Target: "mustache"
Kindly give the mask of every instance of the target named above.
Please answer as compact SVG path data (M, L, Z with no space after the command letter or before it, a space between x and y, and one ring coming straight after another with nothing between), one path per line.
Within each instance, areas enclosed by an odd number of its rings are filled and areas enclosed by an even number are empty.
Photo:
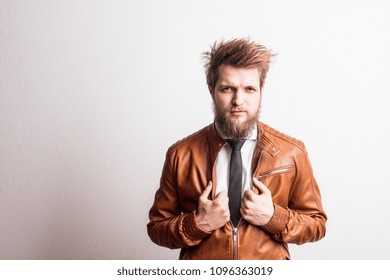
M244 112L247 110L245 108L241 107L236 107L232 108L229 112Z

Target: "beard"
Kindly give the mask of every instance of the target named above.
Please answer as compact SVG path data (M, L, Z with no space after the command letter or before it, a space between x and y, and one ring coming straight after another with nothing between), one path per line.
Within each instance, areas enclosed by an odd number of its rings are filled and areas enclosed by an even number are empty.
M219 128L227 137L231 137L234 140L239 140L243 139L248 136L255 127L256 126L260 116L260 103L256 112L252 114L248 113L248 117L245 121L241 122L237 119L236 120L229 118L230 111L224 111L216 107L215 102L213 102L214 119ZM232 108L233 110L237 108Z

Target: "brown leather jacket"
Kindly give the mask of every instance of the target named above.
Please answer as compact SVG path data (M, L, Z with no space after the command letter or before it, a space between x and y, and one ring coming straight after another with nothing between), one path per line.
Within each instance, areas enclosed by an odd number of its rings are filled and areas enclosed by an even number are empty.
M216 177L215 162L217 155L226 142L217 133L214 124L208 126L171 146L167 153L159 188L156 193L154 202L149 214L150 221L147 226L148 233L152 241L159 245L171 248L181 248L180 259L290 259L287 243L301 244L319 240L325 236L325 226L327 218L322 206L320 192L313 175L312 170L304 144L300 141L279 132L260 122L258 122L259 134L256 148L253 156L252 169L253 175L260 179L271 191L275 210L274 214L269 223L261 227L253 225L241 218L235 233L230 222L221 228L210 233L204 232L197 227L195 216L199 197L210 179L213 183L212 200L215 196ZM255 186L254 192L259 193Z

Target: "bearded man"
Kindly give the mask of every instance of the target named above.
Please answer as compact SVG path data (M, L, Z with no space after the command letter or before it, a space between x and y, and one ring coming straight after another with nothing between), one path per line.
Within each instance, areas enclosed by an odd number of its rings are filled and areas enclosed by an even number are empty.
M274 129L259 121L259 117L264 84L273 53L263 46L246 38L214 43L210 51L204 53L207 83L214 106L214 123L183 139L171 146L167 152L159 187L149 214L150 221L147 226L148 233L152 241L161 246L172 248L181 248L180 259L291 259L287 243L300 244L317 241L324 237L327 217L322 207L321 196L303 143Z

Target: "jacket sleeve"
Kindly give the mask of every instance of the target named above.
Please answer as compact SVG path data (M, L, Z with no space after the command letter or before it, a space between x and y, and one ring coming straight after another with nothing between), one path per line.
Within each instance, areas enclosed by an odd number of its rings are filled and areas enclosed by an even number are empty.
M320 192L319 188L313 174L312 168L306 151L302 142L302 146L298 151L295 158L296 176L293 185L290 190L290 197L287 207L279 205L274 203L274 214L270 221L265 225L262 228L271 234L275 240L288 243L301 244L308 242L314 242L320 240L325 236L326 228L325 228L327 217L323 209Z
M182 213L178 197L178 193L174 164L174 153L168 150L165 161L160 182L160 186L155 195L154 203L149 212L149 217L150 221L147 226L148 235L155 244L173 249L191 247L199 244L209 233L201 230L197 225L195 219L196 211L189 213Z

